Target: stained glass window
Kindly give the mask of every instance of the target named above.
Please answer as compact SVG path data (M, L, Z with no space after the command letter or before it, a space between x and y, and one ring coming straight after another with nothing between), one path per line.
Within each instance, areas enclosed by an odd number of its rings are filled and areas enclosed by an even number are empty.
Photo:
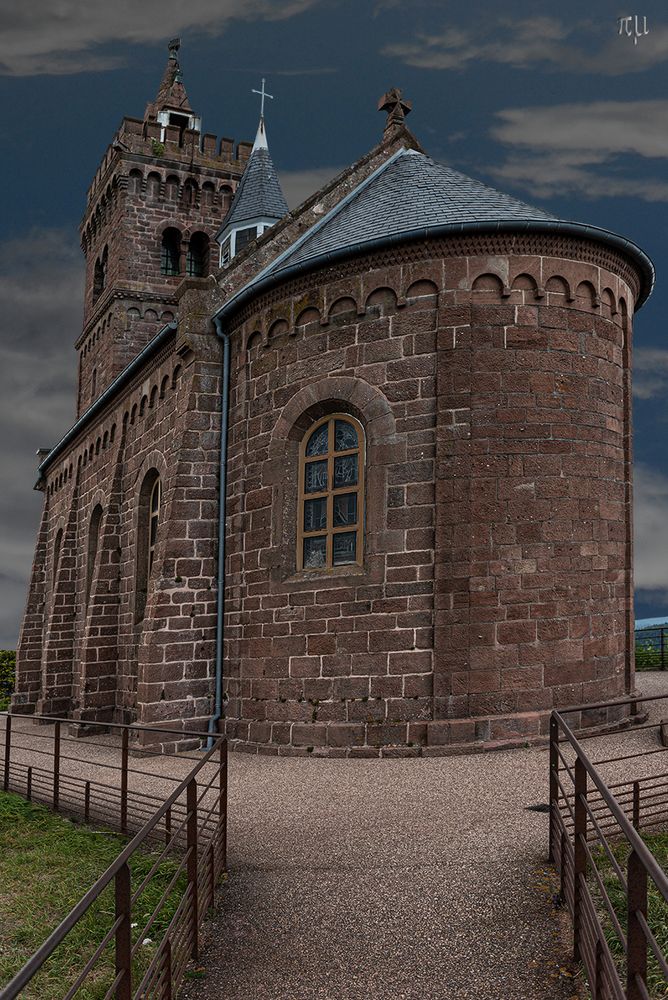
M346 415L337 414L320 419L306 434L302 443L300 467L297 562L299 570L324 570L347 564L361 564L363 559L364 467L364 437L362 428L355 419Z

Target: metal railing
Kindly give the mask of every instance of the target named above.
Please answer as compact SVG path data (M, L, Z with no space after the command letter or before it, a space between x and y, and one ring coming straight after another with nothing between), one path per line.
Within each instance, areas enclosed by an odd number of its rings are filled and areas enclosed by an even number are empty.
M122 832L137 831L128 844L0 993L0 1000L14 1000L29 984L39 995L54 996L40 981L59 960L59 949L79 922L91 917L103 899L113 917L101 922L95 917L91 954L82 957L62 1000L91 994L106 1000L172 1000L189 961L198 955L201 922L214 900L215 889L226 866L227 794L227 741L215 736L211 748L197 760L185 754L171 754L167 760L187 761L183 775L164 774L165 756L148 747L135 748L132 741L143 727L99 725L117 735L113 746L99 740L73 739L63 734L71 720L41 720L53 730L45 733L27 727L24 717L4 716L2 788L45 803L59 811L102 822ZM155 771L129 766L135 753L162 758ZM201 738L203 734L145 727L153 740L158 735ZM161 789L169 782L170 793L158 796L141 788L151 776ZM89 775L105 768L114 778L107 783ZM80 752L75 756L64 751L74 742ZM104 759L118 751L120 762ZM29 762L36 753L41 759L39 766Z
M576 737L563 717L569 713L552 712L550 727L550 859L555 865L560 878L560 895L573 919L573 957L585 965L593 1000L651 1000L668 995L668 964L655 930L668 919L668 877L638 831L667 827L668 821L668 774L664 747L649 744L647 749L624 754L606 755L592 762L582 744L590 739L601 739L593 735ZM634 776L606 784L601 769L608 771L636 769ZM658 701L665 695L618 702L634 709L638 703ZM658 755L658 772L639 774L641 762L646 771ZM658 730L656 723L634 726L633 732Z
M640 671L647 670L664 670L668 668L668 626L657 626L640 629L634 633L636 670Z

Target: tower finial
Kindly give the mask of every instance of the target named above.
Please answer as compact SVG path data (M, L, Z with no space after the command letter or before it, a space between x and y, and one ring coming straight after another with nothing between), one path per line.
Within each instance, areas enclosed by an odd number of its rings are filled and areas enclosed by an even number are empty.
M409 114L412 108L412 102L403 99L401 89L397 88L392 88L380 98L378 105L378 111L383 110L387 112L387 119L385 127L385 133L397 127L403 126L407 114Z
M168 44L169 58L178 61L178 52L180 48L181 43L181 39L178 37L171 39Z
M261 90L252 89L252 93L257 94L261 97L261 110L260 112L261 122L264 118L264 110L265 98L273 99L273 95L268 94L265 89L265 85L266 81L265 78L262 78Z

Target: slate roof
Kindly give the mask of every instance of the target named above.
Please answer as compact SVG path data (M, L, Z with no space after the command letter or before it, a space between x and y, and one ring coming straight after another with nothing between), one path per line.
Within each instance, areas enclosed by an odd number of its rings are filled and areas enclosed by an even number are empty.
M384 237L391 237L417 228L437 225L487 221L555 220L554 216L494 189L414 150L404 150L365 188L358 188L356 196L331 216L327 223L309 237L281 262L281 268L350 246Z
M254 148L249 159L234 197L230 211L222 224L225 230L244 222L260 218L279 220L288 212L288 207L282 192L272 160L267 148Z
M641 287L635 309L640 307L651 292L654 280L654 267L648 256L633 242L601 228L559 218L477 181L413 149L402 148L344 198L321 219L225 303L215 315L223 317L261 290L274 286L287 277L322 265L327 262L407 240L478 231L550 232L590 239L613 247L632 258L641 275Z

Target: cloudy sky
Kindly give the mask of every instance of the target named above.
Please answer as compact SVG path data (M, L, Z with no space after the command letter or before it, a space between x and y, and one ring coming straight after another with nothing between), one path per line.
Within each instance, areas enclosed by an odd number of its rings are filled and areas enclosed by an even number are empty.
M668 352L664 317L668 312L668 251L665 237L668 202L668 9L656 0L639 7L638 35L619 34L618 18L630 12L607 2L464 3L459 0L193 0L114 0L0 0L4 194L0 248L0 409L2 416L3 489L0 493L0 647L15 646L42 495L34 492L36 448L52 445L73 420L76 361L73 349L81 324L82 264L77 232L87 186L123 114L140 116L158 84L166 58L165 44L174 34L183 36L181 60L192 105L203 117L206 131L251 140L257 124L257 99L251 92L264 75L275 98L268 110L268 139L291 206L378 141L384 120L375 110L378 97L391 86L401 86L415 108L408 123L431 155L554 213L611 229L635 240L655 260L659 276L655 294L637 317L635 367L636 603L638 618L668 611L668 405Z

